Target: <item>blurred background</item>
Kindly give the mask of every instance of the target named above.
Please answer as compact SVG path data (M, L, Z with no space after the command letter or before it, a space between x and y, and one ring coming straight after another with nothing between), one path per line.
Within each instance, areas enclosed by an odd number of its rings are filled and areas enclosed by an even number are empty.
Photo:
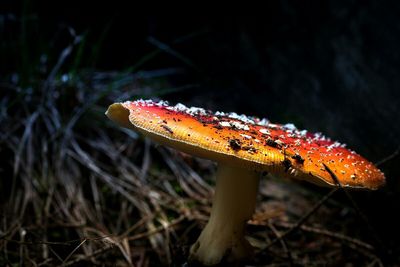
M209 109L263 117L277 123L294 123L298 128L321 133L341 142L380 166L387 178L387 185L379 190L350 192L359 209L340 191L304 225L308 227L339 233L364 242L372 247L348 245L346 239L301 229L287 238L289 250L277 244L272 248L264 247L273 236L275 227L282 232L330 191L311 185L268 177L263 180L259 202L258 212L272 219L250 225L249 230L259 252L249 266L280 266L295 265L400 266L399 218L400 188L399 170L400 102L400 3L393 1L269 1L256 12L205 12L194 7L179 10L160 12L134 3L126 4L121 1L101 3L42 1L4 1L0 4L0 150L2 161L0 168L0 265L55 265L80 266L86 263L143 266L179 266L185 263L184 256L204 224L208 214L215 166L211 163L156 146L134 133L123 130L107 120L104 113L108 105L116 101L150 98Z

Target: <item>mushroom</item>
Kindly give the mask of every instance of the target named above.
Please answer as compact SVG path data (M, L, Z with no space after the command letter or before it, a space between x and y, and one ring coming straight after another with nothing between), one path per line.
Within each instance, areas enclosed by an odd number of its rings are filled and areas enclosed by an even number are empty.
M111 104L106 113L109 118L123 126L140 132L158 142L190 154L218 162L215 193L209 221L197 240L191 248L189 259L207 265L216 265L223 259L227 261L239 261L247 258L252 252L252 248L244 236L246 222L251 218L255 208L259 181L259 172L269 172L278 176L291 177L326 186L336 186L336 182L329 172L334 173L342 187L376 189L385 183L384 174L371 163L353 151L346 149L345 145L332 141L321 134L298 130L293 124L280 125L271 123L267 120L230 113L208 111L201 108L187 107L181 104L170 106L166 101L136 100L138 101Z

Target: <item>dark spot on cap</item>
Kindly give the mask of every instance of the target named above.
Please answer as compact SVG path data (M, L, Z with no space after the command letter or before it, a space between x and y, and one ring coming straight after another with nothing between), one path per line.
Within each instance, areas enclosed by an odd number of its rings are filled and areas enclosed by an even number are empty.
M286 159L283 160L282 163L285 169L285 172L287 172L292 165L290 160L286 158Z
M278 148L282 147L274 140L270 138L267 138L266 140L266 144L271 147Z
M171 128L165 125L161 125L161 127L171 134L173 134L173 132Z
M257 149L251 146L243 146L242 149L249 152L249 153L253 154L257 152Z
M298 154L296 154L291 157L297 162L301 164L303 164L305 160Z
M241 148L241 144L239 140L237 139L230 139L229 142L230 147L234 150L240 150Z

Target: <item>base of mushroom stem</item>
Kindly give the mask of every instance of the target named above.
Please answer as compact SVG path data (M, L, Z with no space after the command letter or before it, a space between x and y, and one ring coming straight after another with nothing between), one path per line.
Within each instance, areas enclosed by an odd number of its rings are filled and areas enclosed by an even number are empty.
M244 236L246 222L251 218L255 208L256 198L259 181L259 175L255 172L240 168L219 164L218 169L215 193L209 221L196 242L191 248L189 260L199 262L204 265L216 265L222 261L231 262L236 262L244 260L251 257L253 250L251 246Z
M236 231L226 229L222 224L221 227L205 228L196 242L191 248L190 252L191 254L189 260L193 261L197 261L205 265L214 265L223 262L241 262L251 258L253 254L253 248L243 236L243 233L238 232L243 232L243 228ZM231 233L238 233L236 236L232 237Z

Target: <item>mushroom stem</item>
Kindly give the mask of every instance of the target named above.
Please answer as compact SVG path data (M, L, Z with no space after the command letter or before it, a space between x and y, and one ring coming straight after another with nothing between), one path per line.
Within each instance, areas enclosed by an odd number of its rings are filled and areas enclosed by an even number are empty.
M190 260L199 262L205 265L213 265L217 264L223 259L229 262L243 260L250 256L252 252L252 248L244 236L246 222L252 217L255 207L259 181L259 174L254 171L236 167L229 166L224 164L219 164L217 173L215 194L213 200L213 204L209 221L196 242L191 248L190 255Z

